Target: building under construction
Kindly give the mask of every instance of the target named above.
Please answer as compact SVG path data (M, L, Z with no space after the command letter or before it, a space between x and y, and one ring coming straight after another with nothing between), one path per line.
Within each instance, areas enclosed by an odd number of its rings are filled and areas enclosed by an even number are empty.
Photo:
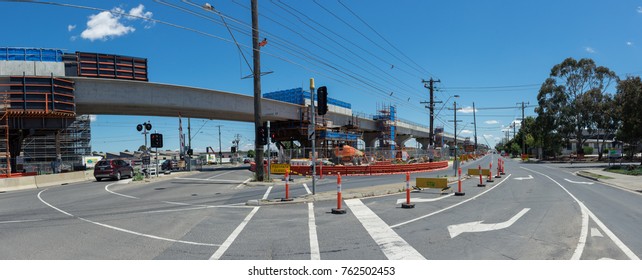
M26 171L43 173L50 172L54 166L56 170L69 170L82 165L82 156L91 155L91 136L89 116L76 116L75 83L72 77L83 77L147 81L147 60L143 58L81 52L67 53L57 49L27 48L8 48L0 48L0 176L9 176L13 173Z
M302 110L300 119L295 121L280 121L271 123L270 134L270 139L280 147L294 148L293 143L295 140L305 147L311 147L311 138L308 137L312 118L310 112L310 92L306 92L301 88L296 88L292 89L284 90L264 94L263 97L270 99L307 106ZM356 147L358 142L362 137L363 132L359 128L359 118L354 116L343 123L335 123L324 116L316 115L315 120L316 125L312 134L316 142L318 156L324 158L332 158L334 148L338 146L348 145ZM328 111L337 112L347 115L352 114L351 104L328 97ZM294 157L310 157L304 152L299 155L294 155ZM286 145L287 141L291 144ZM317 97L315 94L315 102Z

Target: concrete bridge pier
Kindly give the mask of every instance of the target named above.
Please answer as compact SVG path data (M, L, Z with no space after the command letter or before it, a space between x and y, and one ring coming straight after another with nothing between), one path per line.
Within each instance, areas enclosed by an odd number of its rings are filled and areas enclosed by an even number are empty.
M413 135L411 134L405 134L401 135L396 135L395 140L396 144L398 148L402 148L405 147L405 144L403 144L409 140L409 139L413 138Z
M421 149L423 150L427 150L429 148L430 140L429 138L416 138L416 141L421 144Z

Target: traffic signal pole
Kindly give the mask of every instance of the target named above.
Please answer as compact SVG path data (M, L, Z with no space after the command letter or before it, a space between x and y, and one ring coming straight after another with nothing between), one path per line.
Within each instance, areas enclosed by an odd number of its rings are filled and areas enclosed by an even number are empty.
M315 93L315 87L314 80L312 77L310 80L311 106L310 104L311 125L312 129L311 137L312 153L311 157L312 161L312 189L313 195L315 195L316 181L316 140L315 142L316 134L316 122L315 101L314 97Z

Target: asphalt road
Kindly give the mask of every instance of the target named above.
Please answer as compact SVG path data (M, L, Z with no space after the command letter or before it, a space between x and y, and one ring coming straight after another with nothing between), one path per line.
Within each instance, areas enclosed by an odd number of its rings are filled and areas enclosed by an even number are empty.
M638 259L642 254L642 206L642 195L614 188L573 175L576 166L549 164L525 164L506 160L506 174L483 187L477 187L479 180L473 177L462 182L464 197L428 189L412 193L415 209L402 209L399 203L404 194L346 200L341 203L348 213L341 215L332 214L330 209L338 207L335 200L250 206L246 201L263 199L276 200L285 197L284 184L245 184L253 175L245 169L217 169L146 184L109 181L80 183L43 189L0 193L0 259L145 259L337 260L433 259L446 260L488 260L523 259L547 260L594 259ZM342 184L345 189L400 182L403 188L403 175L343 177ZM290 197L309 195L311 182L298 180L290 185ZM336 191L336 177L325 177L316 184L316 193ZM496 158L487 157L463 166L464 170L497 162ZM454 171L449 169L430 173L412 175L412 177L454 175Z

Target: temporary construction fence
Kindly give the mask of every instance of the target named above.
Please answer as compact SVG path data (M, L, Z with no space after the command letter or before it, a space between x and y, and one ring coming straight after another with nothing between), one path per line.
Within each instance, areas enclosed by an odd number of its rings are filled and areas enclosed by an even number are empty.
M449 150L440 148L427 150L417 149L400 149L392 150L377 148L373 148L359 149L363 152L363 156L356 156L347 161L345 157L341 161L334 153L334 148L319 147L315 151L316 158L321 162L336 164L350 165L369 164L373 164L377 162L419 163L424 162L450 160L452 155ZM312 148L299 148L297 149L281 149L277 151L272 151L271 156L267 157L279 163L289 163L294 159L312 159Z

